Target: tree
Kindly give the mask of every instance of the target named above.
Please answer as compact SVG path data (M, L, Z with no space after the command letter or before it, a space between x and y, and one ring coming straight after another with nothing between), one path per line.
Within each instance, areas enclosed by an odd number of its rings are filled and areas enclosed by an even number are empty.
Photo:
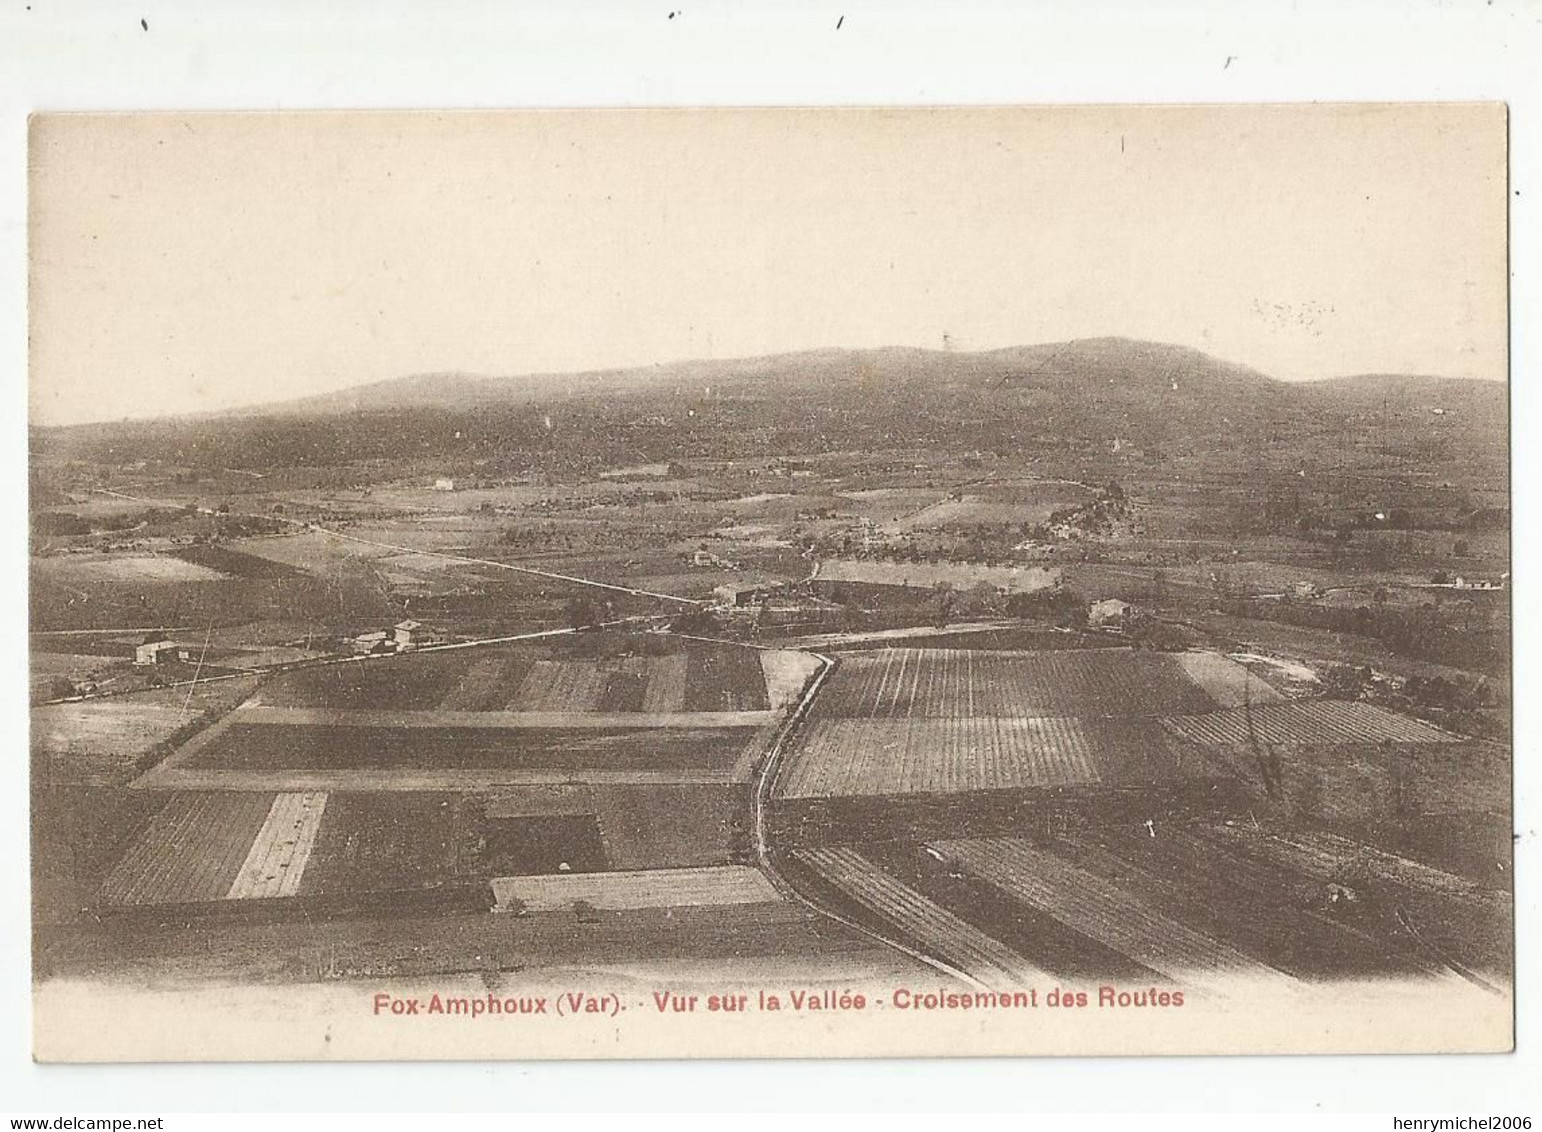
M1370 669L1346 664L1337 664L1330 667L1323 673L1322 684L1327 695L1335 699L1356 700L1360 699L1370 679Z
M597 607L589 598L582 596L575 596L567 602L565 612L567 623L573 629L582 629L592 626L598 622Z
M950 582L940 581L934 585L932 596L933 619L936 626L940 628L948 625L956 600Z

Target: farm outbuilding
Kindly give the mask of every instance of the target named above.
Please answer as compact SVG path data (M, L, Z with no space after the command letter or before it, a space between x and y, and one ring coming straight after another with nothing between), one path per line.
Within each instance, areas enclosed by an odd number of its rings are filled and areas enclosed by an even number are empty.
M134 664L144 666L189 660L189 648L180 646L166 637L158 635L150 635L140 644L136 646Z

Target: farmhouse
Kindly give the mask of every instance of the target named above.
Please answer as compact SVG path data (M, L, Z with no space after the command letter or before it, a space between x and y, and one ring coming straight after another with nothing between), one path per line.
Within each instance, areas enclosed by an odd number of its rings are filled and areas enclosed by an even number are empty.
M672 474L672 468L679 466L664 462L634 465L599 472L599 478L606 480L650 479L663 479Z
M385 631L374 631L355 636L350 642L352 651L357 654L368 654L376 652L388 651L394 647Z
M727 609L752 607L764 603L776 590L777 586L761 583L732 583L716 586L713 591L714 603L717 607Z
M433 487L435 491L452 492L456 490L456 481L452 478L446 477L442 477L435 480Z
M1488 591L1504 589L1508 579L1508 573L1497 580L1486 578L1469 578L1461 576L1454 577L1453 588L1461 590L1473 590Z
M157 634L151 634L140 644L136 646L134 664L144 666L180 661L188 661L190 651L185 647L179 646L164 636Z
M405 651L415 646L415 635L422 627L420 623L412 620L405 620L395 625L391 633L391 639L398 651Z
M1129 619L1133 609L1130 604L1118 599L1105 599L1091 603L1088 612L1088 623L1090 627L1099 628L1120 629L1124 627Z

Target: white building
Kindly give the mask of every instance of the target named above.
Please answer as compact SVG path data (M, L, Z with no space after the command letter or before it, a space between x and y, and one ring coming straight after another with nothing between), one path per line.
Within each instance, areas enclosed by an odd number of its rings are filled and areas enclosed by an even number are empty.
M358 635L351 640L352 651L358 654L367 654L383 650L389 645L388 634L384 631L376 631Z
M189 649L178 645L164 637L149 637L136 647L134 665L145 666L180 661L187 661L189 657Z
M1088 623L1090 627L1115 629L1122 628L1128 619L1132 609L1130 604L1118 599L1106 599L1091 603L1088 613Z

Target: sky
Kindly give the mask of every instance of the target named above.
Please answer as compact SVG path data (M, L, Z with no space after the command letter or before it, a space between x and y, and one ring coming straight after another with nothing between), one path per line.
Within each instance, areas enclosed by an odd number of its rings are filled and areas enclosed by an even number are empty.
M1391 371L1493 379L1506 378L1505 117L1497 105L1276 107L95 115L41 115L30 133L30 411L38 425L205 411L282 400L414 373L453 371L500 375L581 370L829 347L901 345L976 350L1112 334L1188 345L1288 381Z

